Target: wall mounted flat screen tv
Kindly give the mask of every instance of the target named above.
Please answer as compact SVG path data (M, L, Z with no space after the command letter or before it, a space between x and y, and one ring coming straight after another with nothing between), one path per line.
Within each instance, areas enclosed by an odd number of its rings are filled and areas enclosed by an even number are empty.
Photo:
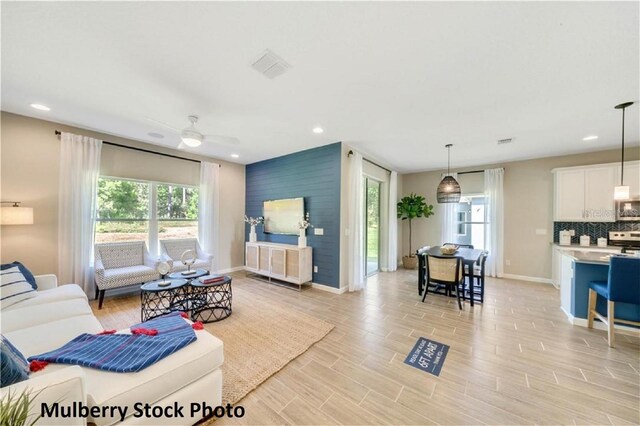
M264 201L263 207L264 227L264 232L274 234L295 235L299 234L298 222L304 217L304 197L296 198Z

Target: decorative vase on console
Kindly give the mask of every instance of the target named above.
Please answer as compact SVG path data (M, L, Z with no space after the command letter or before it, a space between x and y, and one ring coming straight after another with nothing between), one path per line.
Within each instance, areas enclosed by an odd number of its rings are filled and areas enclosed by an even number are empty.
M299 228L298 247L301 248L307 247L306 229L309 227L313 227L310 222L310 216L308 212L307 212L304 218L298 222Z
M257 242L256 226L264 221L263 217L259 217L255 218L251 217L247 217L246 214L244 217L244 221L250 225L249 243L250 242Z
M307 246L306 229L302 228L299 231L298 243L298 247L303 248Z

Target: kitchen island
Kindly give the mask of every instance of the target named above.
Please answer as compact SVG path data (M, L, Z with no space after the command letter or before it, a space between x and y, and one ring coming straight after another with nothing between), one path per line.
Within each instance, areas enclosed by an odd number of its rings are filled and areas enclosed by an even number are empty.
M576 325L587 326L588 306L589 282L596 280L607 281L609 269L609 259L613 254L607 251L581 250L562 250L560 289L561 295L561 307L571 322ZM615 314L617 319L636 321L640 321L640 306L630 304L616 303ZM598 297L596 308L599 313L606 316L606 301L602 297ZM629 282L629 285L638 285L638 283ZM600 323L596 322L596 325L604 326Z

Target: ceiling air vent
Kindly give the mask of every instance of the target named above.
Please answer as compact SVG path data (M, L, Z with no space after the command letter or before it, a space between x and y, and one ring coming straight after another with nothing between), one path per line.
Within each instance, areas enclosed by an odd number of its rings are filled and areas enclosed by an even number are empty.
M267 49L251 64L252 68L269 78L272 79L281 75L291 66L276 54Z
M497 140L497 144L499 145L512 143L513 142L513 138L504 138L506 139L501 139Z

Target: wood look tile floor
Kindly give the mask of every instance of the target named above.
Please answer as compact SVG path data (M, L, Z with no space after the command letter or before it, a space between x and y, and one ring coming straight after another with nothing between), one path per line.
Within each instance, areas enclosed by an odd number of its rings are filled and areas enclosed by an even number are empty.
M343 424L348 425L371 424L615 424L640 424L640 338L617 333L616 348L608 348L605 332L570 325L559 307L559 292L550 285L503 279L487 279L485 304L466 305L460 312L454 299L431 294L423 304L417 293L417 272L401 270L394 273L381 273L369 279L365 291L338 295L313 289L296 292L249 278L243 273L234 274L234 284L336 325L331 333L258 387L239 402L247 411L242 419L220 419L214 424ZM404 364L404 359L421 335L448 345L450 349L440 376L436 377ZM138 315L138 296L107 299L103 310L94 309L105 328L117 326L122 315L132 318Z

